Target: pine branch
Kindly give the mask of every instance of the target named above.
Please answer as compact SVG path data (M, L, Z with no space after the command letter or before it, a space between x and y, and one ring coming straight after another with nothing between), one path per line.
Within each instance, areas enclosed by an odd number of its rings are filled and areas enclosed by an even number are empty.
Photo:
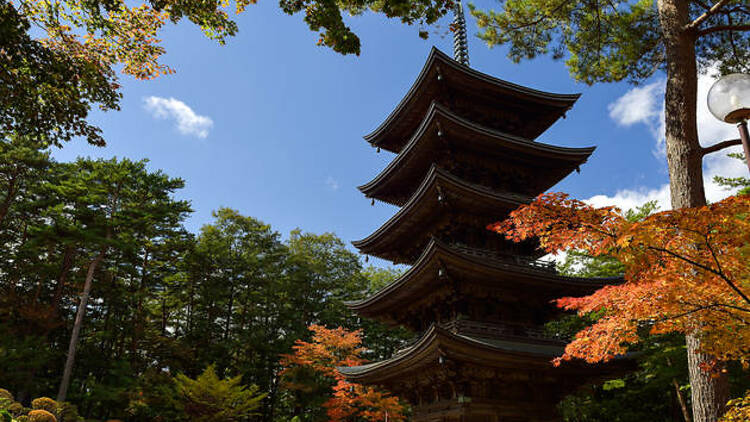
M705 155L722 150L728 148L732 146L741 145L742 142L741 139L734 139L730 140L726 140L713 145L706 147L701 148L701 154L705 156Z
M548 13L541 11L542 15L537 18L527 22L522 22L515 26L516 27L510 26L509 29L511 31L515 31L536 25L551 17L559 11L569 3L569 0L563 0L555 7Z

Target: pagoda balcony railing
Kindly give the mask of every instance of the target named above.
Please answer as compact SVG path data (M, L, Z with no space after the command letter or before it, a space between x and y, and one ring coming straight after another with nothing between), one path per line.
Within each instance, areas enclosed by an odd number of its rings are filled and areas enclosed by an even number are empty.
M456 319L449 322L438 324L443 328L457 334L482 337L516 339L531 340L535 342L552 343L558 344L564 341L562 338L548 334L542 326L523 324L508 322L485 322L462 319Z
M553 273L557 273L555 262L535 259L525 256L510 254L498 253L490 250L474 248L460 243L454 243L450 246L466 254L484 258L489 258L499 260L514 265L522 267L535 269L541 271Z

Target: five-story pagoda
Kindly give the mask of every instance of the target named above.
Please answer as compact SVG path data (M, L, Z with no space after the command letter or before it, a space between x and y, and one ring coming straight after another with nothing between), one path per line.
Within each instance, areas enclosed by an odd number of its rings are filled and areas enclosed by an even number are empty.
M561 354L565 343L545 335L541 326L559 314L550 301L556 297L585 295L614 280L573 278L558 275L552 266L537 260L541 254L534 242L514 244L485 229L488 224L505 218L509 212L546 190L584 163L595 148L563 148L533 141L571 108L579 95L551 94L512 84L469 68L464 33L456 39L455 60L433 48L415 84L383 124L364 138L374 146L397 154L393 161L371 181L359 188L368 197L399 206L399 211L371 235L353 243L361 252L412 267L406 273L374 295L348 305L361 315L408 327L419 334L418 340L387 360L353 368L341 368L341 372L351 381L382 386L412 403L414 421L555 421L555 407L561 397L595 375L595 369L582 364L570 364L554 369L550 359ZM463 19L459 3L456 20Z

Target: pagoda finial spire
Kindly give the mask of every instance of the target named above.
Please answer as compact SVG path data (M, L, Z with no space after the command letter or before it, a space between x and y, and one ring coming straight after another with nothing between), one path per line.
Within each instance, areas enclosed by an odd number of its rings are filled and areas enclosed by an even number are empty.
M461 0L456 0L455 5L453 24L454 42L454 59L459 62L469 67L468 45L467 36L466 21L464 15L463 8Z

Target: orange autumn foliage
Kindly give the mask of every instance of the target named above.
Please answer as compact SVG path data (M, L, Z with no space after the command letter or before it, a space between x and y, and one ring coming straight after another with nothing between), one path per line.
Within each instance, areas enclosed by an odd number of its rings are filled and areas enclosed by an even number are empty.
M657 213L637 222L629 222L616 207L596 208L560 193L542 194L533 202L511 213L508 219L487 227L515 241L538 237L542 248L550 253L570 249L582 250L593 256L608 255L616 258L625 265L625 283L605 287L588 296L579 298L567 297L556 300L558 307L584 314L598 311L602 316L597 322L578 333L557 362L577 358L592 362L607 361L627 351L628 345L639 342L638 331L647 328L654 334L673 332L698 333L702 338L702 350L724 361L737 360L747 367L750 359L750 196L736 196L704 207L681 209Z
M307 368L322 376L332 380L330 399L323 404L330 420L334 422L348 420L353 417L363 418L369 421L391 421L396 422L405 420L405 409L397 397L371 387L349 382L343 376L336 368L361 365L367 362L359 356L364 350L361 346L361 331L348 331L342 328L330 329L323 326L313 324L309 328L313 335L310 343L298 339L293 347L294 353L282 356L283 375L299 368ZM305 390L304 385L287 384L287 388Z
M159 34L169 22L176 22L184 16L199 25L208 37L223 43L226 37L236 33L235 24L229 18L230 0L215 2L195 2L171 0L159 1L135 1L113 0L102 2L88 2L80 0L14 0L10 3L43 32L42 42L55 51L73 57L86 60L93 66L108 74L113 66L122 65L121 71L138 79L152 79L164 74L172 74L174 70L159 61L166 52ZM244 11L247 6L258 0L236 0L234 10L238 14Z

